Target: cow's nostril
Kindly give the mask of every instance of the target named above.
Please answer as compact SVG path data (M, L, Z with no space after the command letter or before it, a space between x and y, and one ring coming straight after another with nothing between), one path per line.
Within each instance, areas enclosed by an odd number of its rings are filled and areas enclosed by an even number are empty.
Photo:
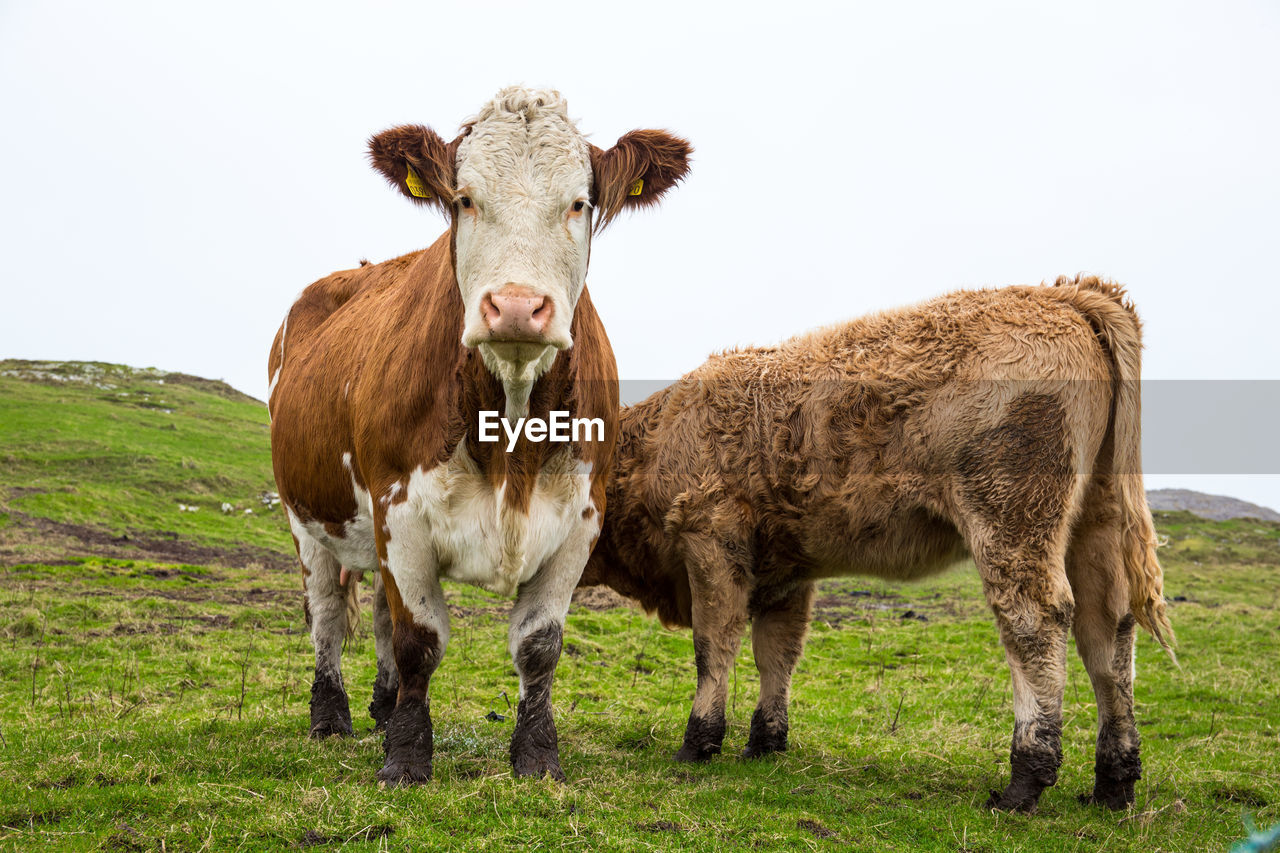
M482 299L480 306L482 317L491 325L500 319L501 315L501 311L492 298L491 294L485 294Z

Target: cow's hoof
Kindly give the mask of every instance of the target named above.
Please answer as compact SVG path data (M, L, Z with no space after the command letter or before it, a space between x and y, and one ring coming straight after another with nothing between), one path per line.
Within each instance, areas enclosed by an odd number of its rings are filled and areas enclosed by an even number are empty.
M334 735L348 737L353 736L353 731L347 695L343 689L339 680L330 674L319 673L312 685L310 705L310 737L317 739L323 739Z
M686 743L673 756L675 761L685 763L704 763L710 760L714 755L719 754L721 750L718 746L714 748L702 748Z
M566 777L556 756L545 756L540 758L532 756L524 756L513 761L513 775L517 778L541 778L546 775L559 782L566 782Z
M1011 784L1004 792L991 791L990 796L985 805L986 810L997 810L1032 814L1036 811L1039 793L1032 795L1021 788Z
M377 782L384 783L388 788L415 786L429 782L432 778L432 767L430 763L423 765L417 764L396 763L385 765L376 775Z
M369 706L369 713L374 722L374 731L384 731L395 707L396 695L395 691L390 691L380 696L375 685L374 697Z
M331 737L353 737L353 731L352 726L349 720L335 719L315 721L310 728L309 735L312 739L321 740Z

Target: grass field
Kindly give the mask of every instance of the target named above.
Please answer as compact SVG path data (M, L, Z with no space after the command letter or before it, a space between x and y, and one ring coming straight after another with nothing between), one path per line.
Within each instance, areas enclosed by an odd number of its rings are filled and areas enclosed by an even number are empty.
M1182 668L1176 670L1147 636L1140 638L1136 694L1145 768L1135 807L1120 814L1078 804L1074 796L1091 788L1094 706L1087 678L1073 653L1066 694L1062 775L1032 816L983 811L988 791L1007 781L1012 712L1008 670L971 565L920 585L891 585L854 578L827 583L796 679L790 752L756 762L738 760L758 686L748 647L740 654L730 693L728 753L701 767L673 764L694 687L692 640L629 608L573 607L554 691L566 783L511 779L507 755L517 680L505 652L506 601L465 587L449 586L454 638L432 685L437 778L421 789L385 790L372 783L383 752L364 710L375 670L368 618L344 661L358 737L317 743L306 739L312 650L302 624L299 577L286 567L284 519L253 501L271 486L262 408L209 385L165 383L163 412L106 399L109 390L61 379L36 383L0 376L0 844L11 849L214 850L301 848L506 850L515 846L590 849L1141 850L1224 850L1244 834L1244 814L1267 826L1280 820L1280 524L1206 521L1183 514L1160 515L1166 583ZM222 501L256 510L222 514ZM141 391L156 377L129 376Z

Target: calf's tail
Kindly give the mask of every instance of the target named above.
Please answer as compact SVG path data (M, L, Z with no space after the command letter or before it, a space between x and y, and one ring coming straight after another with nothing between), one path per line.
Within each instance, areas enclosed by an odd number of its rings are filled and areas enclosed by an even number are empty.
M1123 563L1129 589L1130 608L1138 624L1149 631L1176 664L1173 646L1176 640L1167 616L1163 587L1163 573L1156 554L1157 539L1143 484L1141 456L1141 326L1133 307L1119 286L1092 277L1058 279L1057 286L1075 285L1080 305L1112 359L1113 409L1111 426L1114 452L1112 471L1120 499Z

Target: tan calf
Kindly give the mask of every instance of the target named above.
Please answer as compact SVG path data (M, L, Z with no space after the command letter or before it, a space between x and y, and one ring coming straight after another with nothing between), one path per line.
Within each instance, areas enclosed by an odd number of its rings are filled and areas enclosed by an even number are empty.
M616 472L608 489L605 528L581 583L604 583L639 600L667 624L693 626L698 685L679 760L702 760L720 751L725 728L726 676L748 620L762 687L744 755L755 756L787 748L789 684L807 631L815 579L855 572L905 580L930 575L972 554L996 618L1013 676L1015 707L1011 783L990 799L991 807L1030 810L1057 777L1068 630L1073 629L1097 696L1099 711L1095 789L1088 799L1119 809L1132 801L1140 769L1132 692L1135 620L1165 644L1170 639L1151 519L1142 488L1139 443L1140 325L1120 289L1093 277L1055 285L955 293L924 304L818 330L775 347L732 351L714 357L675 385L624 411Z

